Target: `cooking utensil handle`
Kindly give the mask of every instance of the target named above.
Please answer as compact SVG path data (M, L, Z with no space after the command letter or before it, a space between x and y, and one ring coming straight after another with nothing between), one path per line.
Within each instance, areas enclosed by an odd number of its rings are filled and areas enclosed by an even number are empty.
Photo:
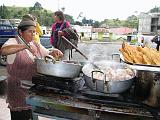
M114 56L118 56L119 58L120 64L122 61L120 55L120 53L112 53L112 61L114 57Z
M30 47L20 35L17 35L19 40L20 40L20 42L26 46L26 48L30 49Z
M87 60L88 60L88 56L87 58L79 49L66 38L63 36L61 37L67 42L75 49Z
M55 58L49 55L48 55L44 57L45 62L47 63L48 60L46 59L51 59L53 64L57 63L56 62Z
M103 74L104 74L104 83L106 80L106 74L100 70L95 70L91 72L92 76L91 77L92 81L95 82L93 76L94 78L94 74L95 72L99 72Z
M20 35L18 33L17 37L18 35L18 38L22 44L26 46L27 49L30 49L30 47ZM37 55L32 53L37 59L39 57Z
M106 79L106 74L105 76L104 72L97 70L91 72L92 76L91 75L91 80L93 83L93 85L94 83L97 91L97 83L95 78L94 80L94 74L95 72L99 72L103 74L104 74L104 82Z

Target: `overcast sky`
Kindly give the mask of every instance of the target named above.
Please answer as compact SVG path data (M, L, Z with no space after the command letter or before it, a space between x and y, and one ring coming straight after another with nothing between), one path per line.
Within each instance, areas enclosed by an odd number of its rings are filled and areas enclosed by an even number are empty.
M27 1L21 0L0 0L0 5L10 6L15 5L15 6L32 7L36 2L36 1L40 3L41 4L43 8L45 8L54 12L55 11L62 8L63 6L65 9L65 13L73 16L75 20L76 20L79 14L83 12L82 16L88 18L86 19L91 19L101 21L105 19L113 19L120 18L118 19L122 20L126 19L129 16L134 14L135 15L139 14L141 12L148 12L148 11L156 6L159 7L160 5L160 0L25 0Z

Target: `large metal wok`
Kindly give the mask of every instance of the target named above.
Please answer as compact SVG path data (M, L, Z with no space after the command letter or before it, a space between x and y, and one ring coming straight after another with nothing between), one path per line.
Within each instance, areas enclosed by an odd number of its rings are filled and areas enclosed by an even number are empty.
M109 93L121 93L125 91L130 88L134 80L135 76L134 71L133 73L133 77L129 79L121 80L107 80L105 79L106 77L105 73L103 73L103 66L104 67L110 66L111 67L114 69L122 68L125 69L125 65L121 63L113 62L109 61L111 62L98 61L100 62L97 62L93 63L100 67L102 71L96 70L94 65L92 64L88 64L84 65L83 69L82 67L82 71L84 74L85 82L88 87L92 90L100 92ZM102 73L102 76L103 80L98 79L94 78L94 74L97 72L98 72Z
M35 60L36 62L37 72L41 74L54 76L56 77L69 78L73 78L78 77L80 72L82 68L82 65L79 63L75 61L56 61L52 58L54 57L49 56L45 56L43 60L43 58L36 58Z

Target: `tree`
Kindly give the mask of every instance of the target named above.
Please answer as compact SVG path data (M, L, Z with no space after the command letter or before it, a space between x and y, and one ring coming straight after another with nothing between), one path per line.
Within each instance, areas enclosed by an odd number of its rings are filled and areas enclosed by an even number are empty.
M156 7L156 6L148 12L152 13L159 12L160 12L160 7Z
M61 9L63 13L65 11L65 7L63 7Z
M2 6L0 6L0 17L3 19L8 19L10 16L10 12L9 12L7 7L4 5Z
M127 27L136 28L137 29L138 28L138 24L139 22L137 16L133 15L131 17L130 15L127 19L125 25L126 23Z
M66 20L70 21L71 24L74 24L74 21L73 16L71 16L67 14L65 14L65 16Z
M74 25L84 26L83 25L83 23L78 21L75 21Z
M83 24L87 24L87 20L86 17L83 17L82 22Z
M99 21L95 21L93 25L94 28L98 28L100 26L100 22Z
M37 1L34 5L35 10L36 9L40 9L39 10L43 9L41 4L38 2Z

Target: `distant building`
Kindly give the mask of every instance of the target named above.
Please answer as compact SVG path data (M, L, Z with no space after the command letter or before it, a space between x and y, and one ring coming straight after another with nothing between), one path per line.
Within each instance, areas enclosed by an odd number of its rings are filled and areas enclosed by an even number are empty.
M117 35L121 35L134 34L132 33L136 32L136 30L131 28L125 27L121 27L119 28L112 28L108 29L109 32L114 34Z
M160 34L160 13L140 13L139 18L139 26L138 33L140 34L151 35Z
M89 25L84 26L74 25L75 26L71 26L76 29L77 33L82 37L88 38L92 37L92 26L87 26Z

